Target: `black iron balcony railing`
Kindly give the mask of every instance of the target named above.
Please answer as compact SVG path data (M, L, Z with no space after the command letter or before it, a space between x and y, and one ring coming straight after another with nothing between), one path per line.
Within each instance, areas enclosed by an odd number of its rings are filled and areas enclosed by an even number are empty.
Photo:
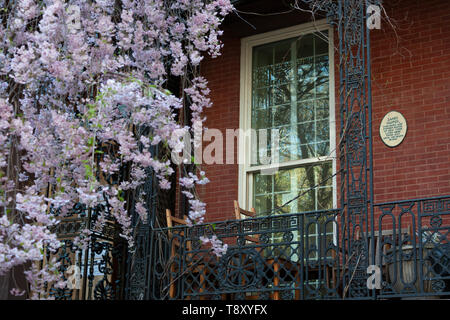
M310 297L330 297L337 296L336 279L339 275L337 255L339 249L334 238L339 212L334 210L304 214L294 214L205 224L192 227L179 227L155 230L153 243L152 283L154 284L151 298L156 299L170 298L175 299L242 299L253 297L260 299L302 299L306 295ZM202 246L199 238L213 233L229 246L226 254L219 258L209 252L209 248ZM258 242L250 242L245 238L249 236L258 238Z
M185 300L242 299L302 300L307 299L377 299L423 297L441 298L450 295L450 196L433 198L375 204L371 221L353 224L358 219L348 219L348 214L339 209L333 210L261 217L203 224L192 227L155 228L143 224L136 227L135 248L130 253L112 220L102 231L93 229L95 218L104 207L88 210L83 207L77 207L58 224L57 233L65 245L53 254L47 252L43 263L56 256L60 270L71 286L60 290L48 284L49 293L57 299L181 299ZM217 257L198 239L214 234L229 246L224 256ZM84 228L92 229L92 240L86 249L72 240Z
M376 262L382 271L382 285L378 294L379 298L414 296L431 297L450 295L450 196L425 199L394 202L379 204L375 206L376 227L382 234L392 229L388 234L379 238L376 253ZM406 227L408 232L403 232Z
M355 298L359 299L427 296L440 297L450 294L450 197L435 198L386 203L374 206L374 231L358 230L347 225L340 210L334 210L262 217L205 224L192 227L161 228L153 231L150 270L150 299L336 299ZM209 248L202 245L198 238L213 234L229 245L227 252L220 258L210 253ZM370 265L375 272L369 284ZM258 238L257 242L247 240L248 236Z

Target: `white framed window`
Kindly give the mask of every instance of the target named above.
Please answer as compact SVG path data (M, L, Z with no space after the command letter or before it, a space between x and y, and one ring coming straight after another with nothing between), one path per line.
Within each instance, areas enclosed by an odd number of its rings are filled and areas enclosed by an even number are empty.
M334 63L333 29L324 21L305 24L245 38L241 42L241 63L240 126L241 132L265 129L277 129L279 133L278 160L277 169L274 174L267 175L271 166L258 159L260 151L270 157L272 152L271 147L270 134L266 145L260 143L258 135L246 134L239 139L239 203L248 208L255 207L258 216L297 213L337 208L336 177L336 143ZM305 216L303 221L305 229L304 249L306 260L315 260L330 256L331 252L322 252L322 257L318 256L318 248L331 241L336 244L336 223L326 223L321 232L326 234L326 241L319 244L319 222L312 217ZM297 245L291 245L290 249L284 248L285 253L292 252L290 259L296 260ZM283 241L274 234L271 241L276 242ZM285 205L300 194L299 198Z
M336 136L335 119L333 30L325 21L321 21L273 31L245 38L241 42L240 129L247 133L249 129L278 129L280 137L279 144L279 170L272 175L263 174L269 166L255 158L255 148L258 153L261 147L257 137L248 135L239 139L239 203L248 208L254 207L259 215L274 214L273 210L297 196L304 193L302 197L283 207L280 213L294 213L336 208L336 177L329 179L336 171ZM266 150L270 157L270 133Z

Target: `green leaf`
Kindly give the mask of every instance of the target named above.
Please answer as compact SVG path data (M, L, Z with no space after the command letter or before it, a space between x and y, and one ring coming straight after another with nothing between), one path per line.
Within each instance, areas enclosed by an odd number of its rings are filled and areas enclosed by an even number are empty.
M88 141L88 146L90 146L90 147L94 145L94 137L89 137L87 143Z
M118 197L119 201L123 202L124 200L123 195L122 197L123 193L123 192L120 188L118 191L117 199Z
M85 166L86 171L85 176L87 180L88 180L93 177L93 174L91 166L88 164L83 165Z

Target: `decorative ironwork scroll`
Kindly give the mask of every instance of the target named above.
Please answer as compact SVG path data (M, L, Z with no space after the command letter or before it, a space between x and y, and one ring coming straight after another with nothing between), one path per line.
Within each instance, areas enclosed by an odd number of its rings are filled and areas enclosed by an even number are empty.
M123 298L123 288L125 273L125 260L127 247L124 241L120 236L118 228L110 214L107 199L103 199L105 203L90 209L79 203L70 211L63 215L57 210L53 213L61 220L56 226L56 232L59 239L63 244L56 252L51 252L46 248L45 258L42 264L50 263L54 258L59 265L58 269L63 275L63 279L68 282L68 286L64 288L55 287L53 283L47 284L49 295L58 300L86 299L93 300L107 300ZM91 242L85 247L74 241L85 228L91 232ZM96 228L95 223L100 216L104 217L106 221L100 229Z
M324 211L264 217L242 220L235 220L199 225L192 227L182 226L154 229L153 250L151 257L151 285L150 299L214 300L219 299L243 300L250 297L266 300L271 299L282 300L305 299L334 299L339 297L337 280L340 276L338 255L339 247L331 230L336 229L336 220L340 213L339 210ZM211 234L213 229L218 238L229 245L227 253L220 257L211 254L209 248L200 244L199 237ZM258 242L250 242L248 238L257 238Z
M343 169L341 185L341 206L344 210L341 223L342 258L348 266L343 272L343 285L349 290L346 297L353 298L367 297L370 293L367 287L367 268L369 264L369 239L373 230L373 211L371 207L373 201L371 184L372 180L372 144L370 85L370 45L369 32L366 27L366 1L352 0L339 1L338 17L337 25L339 36L340 82L339 90L340 102L341 131L340 135L342 142L339 146L340 164Z
M375 204L375 212L378 217L376 222L377 236L375 261L381 271L382 285L378 296L382 298L395 297L412 297L417 296L424 297L428 296L432 297L450 295L450 196ZM388 228L384 226L393 226Z

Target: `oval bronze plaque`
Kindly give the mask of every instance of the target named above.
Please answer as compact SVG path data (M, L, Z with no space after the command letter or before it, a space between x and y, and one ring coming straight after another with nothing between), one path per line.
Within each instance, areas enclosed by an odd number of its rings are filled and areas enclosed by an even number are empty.
M395 111L391 111L385 115L381 122L379 132L380 130L380 136L383 142L389 147L395 147L399 145L404 139L406 135L407 131L407 124L406 120L403 115L399 112Z

